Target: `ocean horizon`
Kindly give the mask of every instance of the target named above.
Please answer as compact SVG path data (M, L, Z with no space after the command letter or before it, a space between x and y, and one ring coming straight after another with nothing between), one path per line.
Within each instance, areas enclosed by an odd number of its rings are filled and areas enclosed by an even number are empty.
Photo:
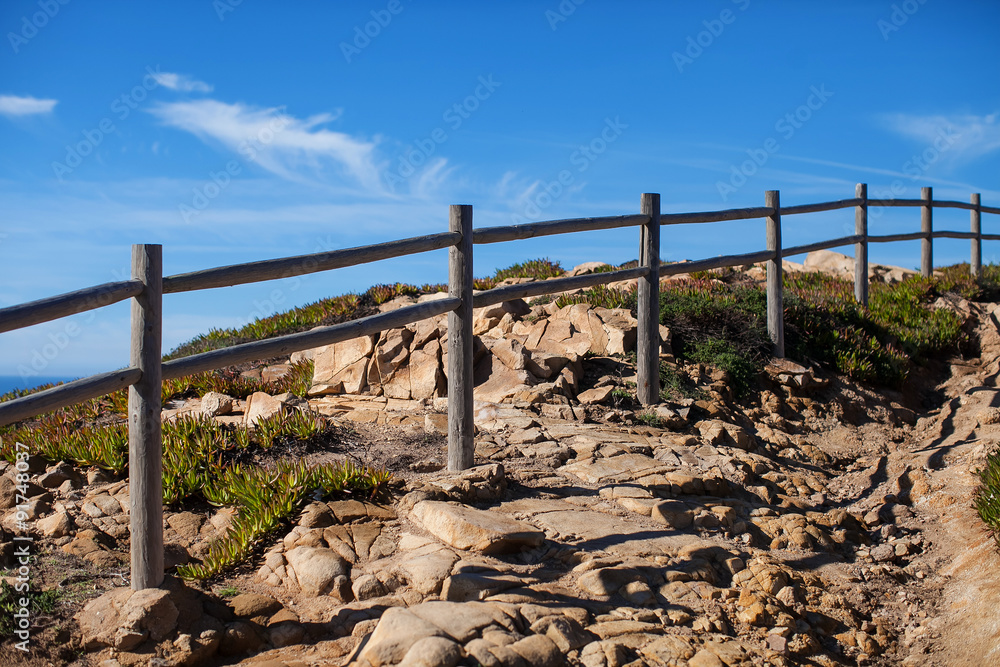
M34 388L45 384L71 381L78 378L63 376L34 376L23 378L17 375L12 376L0 376L0 396L14 390L22 390Z

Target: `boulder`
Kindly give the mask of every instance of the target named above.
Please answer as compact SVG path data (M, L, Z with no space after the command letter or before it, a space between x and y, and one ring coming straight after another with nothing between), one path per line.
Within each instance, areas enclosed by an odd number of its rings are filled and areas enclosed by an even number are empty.
M435 501L421 501L414 506L412 516L425 528L448 545L465 550L475 550L487 554L509 553L541 545L544 541L544 533L534 527L501 514L450 503Z
M474 398L478 401L497 403L510 399L521 390L536 384L535 378L528 371L512 369L502 363L499 358L491 354L487 354L476 365L474 369Z
M281 364L276 364L263 368L261 375L261 379L266 383L272 383L277 381L289 374L292 370L292 365L288 363Z
M409 366L409 375L410 397L415 400L432 399L446 393L442 364L441 345L439 340L434 339L427 342L423 348L413 350L410 355Z
M430 318L406 325L406 328L413 333L413 338L411 342L411 349L414 350L424 347L430 341L440 338L442 329L446 329L446 316L442 315L434 318ZM445 297L448 293L443 293Z
M67 511L63 510L55 513L48 517L38 520L35 524L37 528L45 537L54 538L59 538L70 534L74 530L75 524Z
M207 392L201 399L201 414L212 417L229 414L232 410L233 406L233 399L228 395L217 392Z
M167 638L177 625L179 613L167 590L151 588L138 591L122 588L109 592L89 602L76 617L81 629L81 644L87 650L96 650L108 646L120 651L130 651L148 638L158 642Z
M855 268L855 263L854 259L842 254L827 250L821 250L808 253L803 264L806 271L820 272L832 275L848 276L853 279Z
M422 640L430 637L447 638L444 632L434 624L421 618L404 608L394 607L385 611L381 617L377 626L360 652L357 657L358 664L373 667L397 664L403 660L413 646Z
M382 333L371 357L367 373L367 383L372 392L377 394L380 388L385 391L386 385L390 384L395 376L399 374L408 374L407 362L409 358L409 347L413 337L413 332L408 329L402 328L386 331ZM409 382L407 377L404 382L396 382L395 394L385 393L391 397L409 399Z
M596 387L579 393L577 399L581 404L586 405L601 404L608 400L615 387L610 385L600 387Z
M606 263L597 261L581 263L565 273L562 277L572 277L594 273L597 269L604 269L605 267L614 268Z
M458 664L463 655L461 647L455 642L441 637L426 637L413 644L400 663L398 667L453 667Z
M310 395L321 395L335 393L359 393L366 387L366 372L369 358L375 347L375 336L364 336L316 349L314 357L315 367L313 377L313 386L310 390Z
M400 550L404 552L398 566L398 572L416 592L426 595L439 593L444 581L449 575L453 566L458 559L457 555L436 541L404 535L400 542Z
M256 425L260 420L269 418L281 412L283 407L281 402L274 397L264 392L254 392L247 400L247 405L245 412L244 420L247 425Z
M638 324L637 320L628 309L611 309L595 308L594 312L599 316L608 339L607 348L604 354L612 355L619 354L623 355L635 349Z
M246 593L235 596L230 602L229 605L232 609L234 615L239 618L269 617L276 613L282 609L282 604L270 596L251 593Z
M333 549L302 546L290 550L284 555L289 567L293 572L300 588L305 595L310 596L330 595L344 601L349 601L352 597L350 586L350 564Z

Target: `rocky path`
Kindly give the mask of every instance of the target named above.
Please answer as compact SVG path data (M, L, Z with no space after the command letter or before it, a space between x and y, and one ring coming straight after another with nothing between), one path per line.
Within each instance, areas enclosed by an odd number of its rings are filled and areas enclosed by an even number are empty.
M994 601L1000 592L1000 558L971 507L975 469L1000 433L1000 402L994 382L1000 371L1000 323L992 313L973 311L980 320L981 361L954 363L947 381L936 389L947 399L942 409L920 417L896 401L847 385L803 390L814 382L772 368L775 386L763 393L758 410L734 411L717 401L718 414L695 424L696 436L640 428L542 419L510 409L487 428L478 445L482 457L506 464L506 493L496 467L455 494L449 475L425 481L399 504L407 533L399 543L405 586L422 591L407 608L393 608L353 650L353 664L455 664L471 658L484 665L580 664L590 666L794 664L994 665L1000 636ZM282 651L249 662L289 657ZM412 567L437 558L437 568Z
M905 395L878 393L791 363L773 363L760 393L740 405L732 400L723 377L705 368L688 368L702 390L698 398L661 407L660 426L642 425L633 413L603 406L478 404L477 467L460 474L433 471L433 459L413 466L404 494L389 506L358 500L311 504L290 531L245 573L230 580L242 593L227 601L180 585L151 596L111 593L91 603L80 617L84 665L193 664L292 665L464 665L505 666L573 664L589 667L788 665L987 665L999 662L1000 628L993 611L1000 588L1000 558L971 507L975 468L1000 436L1000 321L995 313L963 305L978 324L981 359L953 362L940 387L918 379ZM96 563L115 560L113 539L124 525L122 487L95 479L50 520L62 550ZM176 553L197 554L226 525L227 515L184 512L167 517L167 539ZM408 437L441 421L434 413L398 419ZM944 406L925 415L905 406L919 406L919 390L943 398ZM64 534L55 523L75 525Z

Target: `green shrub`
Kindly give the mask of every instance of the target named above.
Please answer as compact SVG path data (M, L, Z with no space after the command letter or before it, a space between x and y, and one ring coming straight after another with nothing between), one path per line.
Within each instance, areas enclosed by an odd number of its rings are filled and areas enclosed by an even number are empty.
M1000 546L1000 450L995 449L988 454L985 467L978 471L980 483L975 492L974 503L980 517L992 534L999 548Z
M719 338L709 338L695 342L689 354L692 361L714 366L727 372L729 376L732 388L737 395L745 395L751 387L754 377L760 371L759 364L754 362L752 358L739 352L733 344L726 340Z
M665 362L661 362L660 367L660 398L664 401L669 401L687 398L695 399L699 399L703 397L703 391L691 387L680 377L675 368Z
M356 466L348 462L340 464L325 464L309 467L305 462L281 459L271 468L230 466L213 478L201 489L205 499L216 505L234 505L239 512L224 536L212 543L202 563L177 566L178 574L184 579L204 579L214 576L229 567L242 561L304 505L306 501L315 498L323 499L354 491L375 495L391 477L387 472Z
M637 301L637 293L635 289L626 290L608 287L607 285L597 285L579 294L567 295L560 295L554 300L559 309L569 305L584 303L597 307L613 309L618 308L628 309L635 312Z
M224 538L212 544L204 563L179 567L180 576L197 579L212 576L245 559L264 537L276 530L314 494L328 496L350 492L375 493L391 478L388 473L347 463L310 466L301 460L279 459L273 467L242 467L233 461L250 450L268 450L278 443L307 442L331 429L322 416L296 411L260 420L255 428L223 425L205 416L185 416L163 423L163 504L176 506L193 500L237 507L238 516ZM18 428L0 434L0 454L13 461L17 442L25 443L31 451L53 461L65 460L88 466L97 465L121 476L127 469L128 437L126 424L76 426L59 412L42 420L35 428Z
M565 272L558 262L554 262L546 258L542 258L514 264L506 268L497 270L493 278L494 284L510 278L532 278L539 280L560 276Z
M962 338L961 319L952 311L945 309L932 310L928 305L951 288L973 295L975 283L956 275L944 279L913 277L896 284L874 283L870 288L868 310L855 302L852 282L817 273L791 275L786 279L785 316L789 354L796 359L813 358L854 379L899 388L905 382L911 363L932 354L954 348Z
M31 588L27 591L19 591L5 578L0 583L0 640L5 641L14 638L15 624L17 620L14 614L21 611L21 598L27 598L29 613L33 619L41 615L50 614L54 611L61 595L59 589L51 589L39 591Z
M675 280L661 287L660 304L661 323L669 327L672 333L674 352L679 358L715 366L729 372L734 392L743 396L750 388L754 377L769 357L771 344L766 328L766 294L755 286L723 284L713 280Z
M656 413L649 411L645 411L636 415L636 419L639 423L656 428L664 428L664 422Z

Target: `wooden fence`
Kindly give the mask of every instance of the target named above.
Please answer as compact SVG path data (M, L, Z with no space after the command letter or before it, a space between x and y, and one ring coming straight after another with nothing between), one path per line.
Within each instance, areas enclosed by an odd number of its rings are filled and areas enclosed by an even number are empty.
M970 266L974 276L980 275L982 240L1000 240L1000 234L982 234L981 212L1000 214L1000 208L981 206L979 194L973 194L970 203L933 200L931 188L923 188L921 199L868 199L866 184L858 184L854 199L781 207L778 191L767 191L763 207L704 212L661 214L659 194L643 194L638 215L560 220L521 225L474 229L472 205L451 205L447 232L368 246L215 268L163 278L160 245L133 245L131 280L110 283L0 310L0 334L132 299L130 367L96 375L0 404L0 425L5 425L128 387L129 456L132 589L159 587L163 582L161 381L330 344L399 327L441 314L448 313L448 466L455 471L473 465L473 309L513 299L554 293L638 278L637 384L639 401L646 405L659 402L659 280L663 276L767 261L767 324L776 357L784 356L782 288L782 258L818 250L855 245L855 295L858 302L868 304L868 244L921 239L921 274L931 275L934 238L971 239ZM448 297L335 325L162 362L162 295L292 277L445 248L449 249ZM473 294L473 246L559 234L639 226L639 267L624 270L506 286ZM766 246L763 251L666 264L659 262L661 226L766 218ZM782 216L855 208L855 235L788 248L782 247ZM869 206L921 207L921 231L880 237L868 234ZM970 232L933 231L932 209L945 207L971 210Z

